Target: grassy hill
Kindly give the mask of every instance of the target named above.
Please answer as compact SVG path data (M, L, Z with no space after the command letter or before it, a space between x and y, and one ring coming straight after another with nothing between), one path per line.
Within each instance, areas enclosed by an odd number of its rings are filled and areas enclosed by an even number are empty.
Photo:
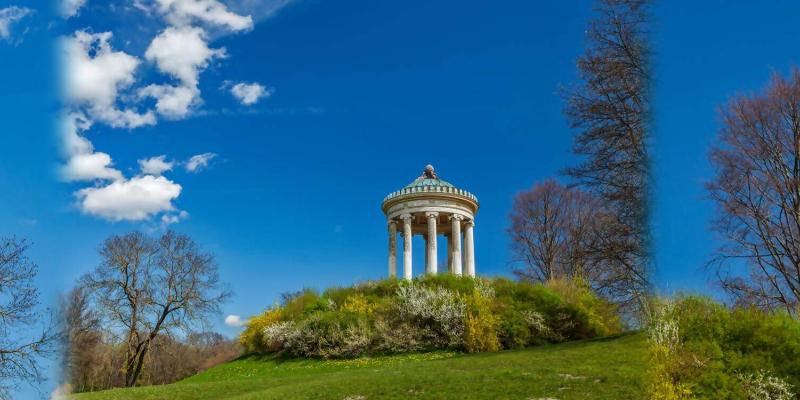
M645 370L645 337L638 334L537 347L520 350L465 355L456 353L440 352L334 361L308 360L279 360L262 357L247 357L225 364L171 385L120 389L70 396L71 400L180 399L335 399L339 400L404 399L412 398L425 399L637 399L643 397L643 374Z

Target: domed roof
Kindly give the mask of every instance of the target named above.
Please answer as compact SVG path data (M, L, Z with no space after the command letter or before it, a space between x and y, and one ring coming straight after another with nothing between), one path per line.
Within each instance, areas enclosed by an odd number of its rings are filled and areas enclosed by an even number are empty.
M465 190L457 188L452 184L438 177L432 165L428 164L425 168L422 175L417 178L412 182L401 189L391 193L384 198L384 203L392 199L399 197L419 193L441 193L466 198L477 204L477 198L471 193Z
M425 169L422 175L409 184L404 187L404 189L416 187L418 188L425 187L449 187L454 188L455 186L448 182L439 178L438 178L432 165L428 164Z

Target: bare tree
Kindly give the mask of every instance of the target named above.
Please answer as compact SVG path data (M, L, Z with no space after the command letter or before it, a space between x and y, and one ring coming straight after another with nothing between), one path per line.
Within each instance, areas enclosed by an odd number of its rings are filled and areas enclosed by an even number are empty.
M222 287L213 255L202 251L196 243L188 236L168 231L156 240L137 232L107 238L100 250L102 262L93 272L84 277L84 285L92 291L95 302L104 318L121 332L121 340L125 345L124 386L135 386L141 374L148 352L159 335L172 335L180 330L187 332L206 321L208 315L219 312L219 305L229 297L230 292Z
M600 293L605 294L610 275L602 258L596 258L597 248L605 235L605 222L611 217L604 209L601 201L583 190L562 185L552 179L536 185L530 190L517 194L510 216L510 226L508 230L512 240L512 250L516 262L522 265L513 271L521 279L531 281L544 281L561 278L582 278Z
M774 76L770 86L760 95L735 97L721 113L723 126L719 135L720 143L713 148L710 158L716 170L716 178L707 185L711 196L717 205L718 215L712 226L724 241L711 265L716 267L722 286L740 303L753 304L766 308L781 307L797 316L800 297L800 70L794 68L789 79Z
M649 288L650 250L649 203L650 164L648 155L649 121L651 116L649 51L647 38L648 20L648 0L600 0L596 19L592 21L588 30L588 48L577 64L582 85L569 93L566 112L572 127L579 130L574 143L574 151L583 157L583 162L567 170L568 175L601 199L612 217L605 222L606 235L596 245L594 258L603 260L608 269L608 292L620 305L638 307Z
M545 281L557 278L573 276L582 262L579 258L580 251L576 245L582 239L573 237L574 233L585 232L584 227L580 227L581 221L575 211L583 208L578 203L588 199L583 193L566 187L553 180L548 180L516 195L510 218L511 223L508 231L512 240L512 250L516 260L523 267L514 269L515 274L522 279L532 281Z
M0 238L0 399L10 399L10 392L18 388L19 382L23 381L34 384L43 380L39 363L41 358L52 354L57 336L57 332L43 317L37 310L39 303L39 293L34 284L38 268L26 255L29 245L26 241L13 238ZM44 324L35 336L31 334L40 324Z

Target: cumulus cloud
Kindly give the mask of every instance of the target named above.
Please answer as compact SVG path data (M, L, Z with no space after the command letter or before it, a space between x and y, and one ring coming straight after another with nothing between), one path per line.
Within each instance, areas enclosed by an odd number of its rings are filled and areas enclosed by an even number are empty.
M225 324L231 327L241 327L245 325L246 321L242 319L239 315L229 315L224 319Z
M211 160L215 158L218 154L208 152L207 153L199 154L191 157L184 165L185 169L189 172L199 172L208 167Z
M100 152L93 152L95 153L77 154L73 155L62 168L62 174L63 178L69 181L87 181L99 179L121 180L123 177L120 171L112 167L113 163L110 155Z
M243 16L230 11L225 5L216 0L156 0L158 5L158 9L169 23L175 26L187 26L194 22L201 22L213 26L230 30L235 32L240 31L249 30L253 28L253 20L251 16Z
M91 142L81 135L82 130L88 129L91 125L91 121L80 113L70 113L62 118L62 133L63 151L68 161L61 168L61 174L64 179L70 181L95 181L97 186L81 189L75 193L79 207L85 213L113 221L140 221L160 213L165 213L162 217L162 224L175 223L187 217L186 213L175 209L173 202L180 195L182 188L179 184L158 175L173 168L174 162L166 161L165 155L139 160L142 174L127 180L120 171L114 168L111 157L107 153L95 152Z
M225 48L209 47L209 35L247 31L253 29L253 18L240 12L248 7L230 9L219 0L134 0L134 7L141 9L149 16L160 16L168 25L151 40L144 54L136 56L112 47L112 32L77 31L62 40L63 77L66 105L64 110L62 140L65 163L60 168L61 177L69 181L92 181L92 186L77 190L75 195L78 206L84 213L113 221L141 221L156 217L164 227L188 218L187 212L176 209L174 203L182 191L182 186L162 175L180 165L189 172L198 172L208 167L217 154L211 153L198 154L181 163L170 161L163 155L138 160L140 172L128 178L115 165L109 154L95 150L91 142L84 134L96 123L102 123L114 128L132 129L157 123L157 118L172 119L186 118L201 104L200 75L214 60L227 57ZM268 89L256 83L245 84L232 91L243 104L254 104L270 94ZM170 82L141 81L136 74L143 60L154 65L157 70L171 78ZM77 16L88 0L59 0L59 14L66 19ZM9 36L9 26L24 16L0 10L0 39ZM263 8L247 0L249 9L271 12L288 4L289 0L267 1ZM156 104L148 103L143 99L154 99Z
M153 84L139 90L139 97L151 97L156 99L156 109L159 114L169 119L179 119L184 118L190 114L193 107L201 102L199 95L200 91L195 87L182 86L160 85Z
M169 27L154 38L145 53L145 58L149 61L155 63L160 71L173 77L181 83L177 86L169 85L149 85L139 91L139 97L151 97L156 99L156 109L159 114L170 119L179 119L187 117L195 105L200 104L199 75L209 64L212 59L225 57L225 48L213 49L209 47L203 30L196 27Z
M59 9L59 13L64 19L68 19L77 15L82 7L86 4L86 0L60 0Z
M61 177L68 181L88 181L101 179L119 180L123 178L122 173L113 167L112 159L107 153L95 152L90 141L81 136L80 132L90 126L91 122L84 116L78 113L72 113L63 117L61 131L64 153L67 158L67 163L61 167Z
M199 73L208 66L211 59L225 56L225 49L209 49L203 29L195 27L171 27L166 29L153 39L145 54L145 58L156 63L158 69L179 79L185 86L197 86Z
M114 51L109 42L112 36L112 32L106 32L93 34L83 31L76 31L74 35L63 40L64 62L65 62L64 77L66 95L74 104L86 106L92 117L107 123L114 127L134 128L155 123L155 117L151 110L141 114L133 110L119 110L116 105L118 93L135 82L134 73L140 62L137 58L120 51Z
M105 186L85 188L75 193L81 209L85 213L113 221L139 221L147 219L158 213L176 211L172 201L181 194L182 186L162 176L143 175L126 180L120 180L114 181Z
M236 99L243 105L252 105L258 102L263 97L267 97L271 95L270 91L262 85L257 83L237 83L230 88L231 92Z
M158 156L144 159L137 160L140 167L142 174L158 176L172 169L175 162L165 161L166 157L167 156L163 155Z
M10 6L5 8L0 8L0 38L9 42L12 38L12 33L11 28L18 22L25 17L31 14L33 10L27 8L15 6Z

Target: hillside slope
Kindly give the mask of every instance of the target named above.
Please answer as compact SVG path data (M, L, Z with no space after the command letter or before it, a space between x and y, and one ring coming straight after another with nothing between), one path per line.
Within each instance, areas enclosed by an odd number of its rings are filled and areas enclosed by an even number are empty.
M180 399L335 399L339 400L400 399L629 399L642 398L645 363L645 338L641 334L538 347L522 350L466 355L442 352L337 361L299 360L284 361L255 357L247 357L225 364L171 385L114 390L71 396L73 400Z

